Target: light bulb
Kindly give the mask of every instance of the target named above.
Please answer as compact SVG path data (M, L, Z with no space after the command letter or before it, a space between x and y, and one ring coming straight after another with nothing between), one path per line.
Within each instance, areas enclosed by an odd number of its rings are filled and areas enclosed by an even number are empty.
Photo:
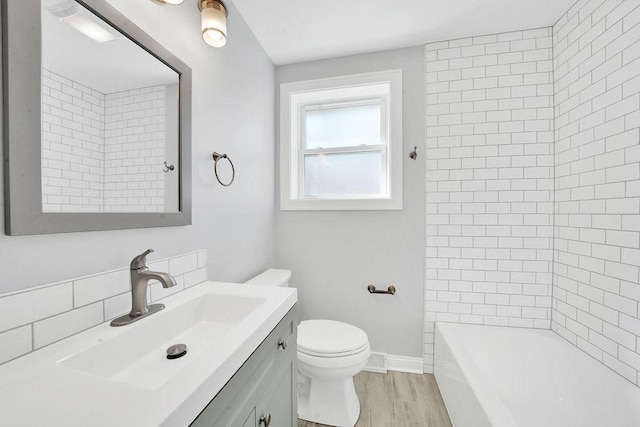
M203 40L209 45L213 47L223 47L226 43L226 35L227 31L226 20L226 10L223 4L217 1L206 0L201 3L202 32Z
M203 40L208 44L213 47L223 47L226 43L226 37L219 31L215 29L208 29L203 32Z

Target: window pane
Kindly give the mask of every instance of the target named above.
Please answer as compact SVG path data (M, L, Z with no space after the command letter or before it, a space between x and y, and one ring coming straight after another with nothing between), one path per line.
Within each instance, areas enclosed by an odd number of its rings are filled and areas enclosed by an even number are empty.
M355 195L368 196L373 196L382 194L381 152L366 152L331 154L305 155L304 160L304 196L351 196Z
M306 149L369 145L381 145L381 125L380 121L381 111L381 104L370 104L366 105L354 105L306 111Z

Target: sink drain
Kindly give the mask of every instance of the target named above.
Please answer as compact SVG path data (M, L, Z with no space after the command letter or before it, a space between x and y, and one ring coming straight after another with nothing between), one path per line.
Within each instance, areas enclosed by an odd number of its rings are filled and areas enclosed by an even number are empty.
M176 344L171 346L166 350L167 354L167 359L176 359L186 355L187 351L187 346L184 344Z

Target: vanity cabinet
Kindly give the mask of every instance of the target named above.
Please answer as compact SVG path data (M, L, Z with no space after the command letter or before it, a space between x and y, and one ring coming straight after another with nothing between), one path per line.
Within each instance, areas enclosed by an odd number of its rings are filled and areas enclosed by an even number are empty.
M297 304L293 307L234 375L191 424L192 427L297 427L296 363L297 351L296 331L297 325Z

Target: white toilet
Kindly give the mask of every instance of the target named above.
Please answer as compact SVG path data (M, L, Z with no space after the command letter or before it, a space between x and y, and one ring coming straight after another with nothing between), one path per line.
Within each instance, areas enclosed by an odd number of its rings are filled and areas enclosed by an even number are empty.
M371 351L366 333L357 327L341 322L329 320L305 320L298 325L297 357L298 361L298 417L304 420L327 425L343 427L353 427L359 418L360 404L354 388L353 377L363 369L367 362ZM246 282L253 285L287 286L292 273L287 270L270 269Z

